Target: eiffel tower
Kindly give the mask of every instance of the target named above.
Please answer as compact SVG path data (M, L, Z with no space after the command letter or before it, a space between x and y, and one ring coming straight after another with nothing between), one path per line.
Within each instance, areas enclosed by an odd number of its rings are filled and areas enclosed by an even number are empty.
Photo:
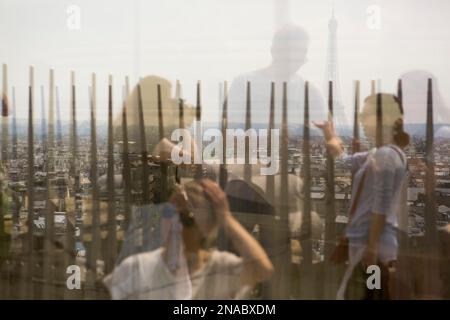
M324 89L324 95L328 100L329 81L333 81L333 107L334 123L336 130L339 135L344 135L350 127L350 118L346 115L345 107L342 103L340 89L340 85L338 67L337 37L338 23L334 13L334 5L332 9L332 14L328 24L329 29L327 54Z

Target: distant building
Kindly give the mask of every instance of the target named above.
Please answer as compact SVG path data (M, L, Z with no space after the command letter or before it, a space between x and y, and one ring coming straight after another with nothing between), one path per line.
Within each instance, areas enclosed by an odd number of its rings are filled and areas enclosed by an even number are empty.
M333 85L333 111L335 128L340 136L348 135L351 131L346 130L351 128L349 119L346 114L345 107L342 103L341 99L340 84L338 63L337 34L338 23L335 17L333 8L331 17L328 24L329 30L328 43L324 89L324 95L328 100L329 90L329 82L332 81Z

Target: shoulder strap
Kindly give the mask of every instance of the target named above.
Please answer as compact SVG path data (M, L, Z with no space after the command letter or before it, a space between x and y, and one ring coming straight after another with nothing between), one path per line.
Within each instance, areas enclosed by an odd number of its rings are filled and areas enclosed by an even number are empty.
M357 204L359 201L360 195L361 195L365 180L367 171L365 167L363 170L363 173L360 182L359 182L356 194L351 206L349 214L349 222L350 222L356 212Z
M400 151L395 147L391 145L388 146L388 147L394 150L399 156L404 166L406 165L406 161Z

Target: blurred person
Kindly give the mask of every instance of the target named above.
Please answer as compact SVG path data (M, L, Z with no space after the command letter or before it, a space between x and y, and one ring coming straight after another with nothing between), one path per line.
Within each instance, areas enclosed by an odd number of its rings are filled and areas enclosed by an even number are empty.
M182 120L184 127L187 131L182 137L181 141L172 141L172 134L175 129L180 129L180 113L179 106L181 98L172 97L172 85L170 81L162 77L154 75L150 75L142 78L132 91L125 101L127 109L128 146L130 154L138 154L142 152L141 147L141 132L139 114L139 106L138 85L140 86L141 99L146 143L145 147L153 161L161 161L167 163L171 162L172 156L176 151L180 157L186 156L190 158L193 164L197 152L202 152L201 148L197 148L193 133L194 122L196 117L196 108L190 103L183 101L183 116ZM116 141L122 143L122 113L116 119ZM163 136L160 137L159 125L158 94L158 86L160 87L161 97L161 110L163 129ZM178 165L176 174L182 177L187 175L189 165ZM191 148L181 148L180 144L184 146L187 145Z
M253 285L270 277L273 267L265 252L258 243L237 221L231 213L225 193L212 180L204 179L179 186L177 191L171 197L163 213L162 236L161 247L152 251L129 256L109 275L104 279L113 299L232 299L244 297ZM240 256L215 249L213 244L219 225L226 230Z
M278 30L273 36L271 50L271 61L269 65L261 69L239 75L233 81L228 94L228 123L230 128L244 128L246 117L246 91L247 81L251 86L251 122L253 126L256 124L268 127L270 110L271 83L275 82L275 119L281 120L283 82L287 82L287 96L289 124L300 125L303 121L304 89L305 80L297 73L307 61L307 54L309 42L309 37L307 33L302 27L292 24L287 24ZM319 90L310 83L309 89L310 113L310 120L321 121L327 119L327 110Z
M382 288L381 298L385 299L389 298L389 274L385 274L389 268L389 273L394 270L397 257L398 241L397 237L398 217L402 205L401 200L401 192L405 180L406 170L406 157L402 149L409 144L409 136L403 129L403 115L397 98L389 94L378 94L366 97L360 119L366 136L369 141L375 142L377 134L377 99L381 99L382 125L381 147L365 152L356 153L350 156L345 156L341 141L336 135L331 122L315 123L316 126L323 130L329 152L335 157L339 157L354 171L354 176L348 225L344 236L332 257L334 262L343 262L348 258L349 263L337 295L338 299L351 299L364 298L364 295L352 296L352 290L349 286L349 281L353 277L353 273L363 269L365 274L367 266L378 265L382 268ZM360 284L366 286L365 281Z
M273 240L273 225L266 220L264 216L273 216L276 212L281 210L282 203L280 202L282 197L279 193L281 189L281 174L275 175L273 179L275 193L272 195L268 194L267 185L267 181L268 177L259 175L255 171L251 182L246 182L239 178L241 175L238 171L243 169L235 166L229 181L225 190L231 205L231 210L234 214L251 213L259 216L259 218L251 219L246 219L246 226L249 231L254 229L256 224L260 233L265 236L260 239L262 245L266 250L270 250L270 241ZM302 231L304 201L303 180L298 176L294 174L288 174L288 202L287 207L289 218L289 228L291 244L295 249L293 252L293 259L297 260L301 258L301 243L304 238ZM312 233L311 238L314 240L320 240L322 232L322 222L317 212L312 209L311 214Z
M172 85L170 81L162 77L154 75L149 75L140 79L139 83L135 86L125 102L127 107L127 118L129 145L130 152L141 152L140 147L139 105L138 84L140 87L141 97L146 140L148 152L153 152L157 155L168 156L163 152L165 144L171 144L170 140L171 134L174 129L179 128L179 100L172 96ZM184 102L184 121L187 129L191 125L195 118L195 109L191 104ZM164 128L164 135L161 139L159 135L158 98L158 84L160 87L161 95L162 121ZM122 134L121 126L122 124L122 113L115 120L117 136L116 139L120 141Z
M284 279L287 271L289 275L289 292L282 293L291 296L296 294L298 287L297 281L303 282L308 281L304 276L298 277L299 267L304 263L310 263L305 261L304 248L306 242L310 240L313 249L311 262L316 263L320 261L320 252L316 249L322 236L323 222L318 214L314 209L314 204L310 216L310 234L305 234L304 223L305 219L304 210L304 187L303 180L296 174L287 174L287 203L280 202L283 198L281 194L283 180L281 173L274 176L260 176L258 171L254 172L250 182L240 178L243 168L235 165L230 173L230 177L225 189L230 204L230 208L233 214L249 232L253 234L267 253L275 268L275 273L270 283L264 283L253 292L254 297L263 299L272 298L276 291L274 287ZM219 241L219 245L223 248L231 248L231 244L224 241ZM287 212L287 220L280 219L280 214L285 208ZM273 194L268 187L268 181L273 178ZM226 234L218 239L220 240L227 239ZM251 168L256 169L257 165Z
M403 97L403 105L405 112L405 117L404 121L406 130L415 138L415 148L420 152L425 152L425 137L427 116L428 94L428 83L431 79L432 87L433 119L432 120L434 141L443 141L450 138L450 110L442 94L439 81L434 74L426 70L415 69L405 72L399 77L402 81ZM424 280L423 273L424 266L428 259L421 252L420 246L414 245L408 241L407 234L409 220L400 223L405 231L400 235L404 238L403 243L408 243L411 245L405 245L403 259L399 261L399 268L403 267L405 271L399 274L403 281L403 289L400 293L400 299L436 297L440 295L438 286L436 284L427 289L427 286ZM447 233L443 231L438 233L439 242L444 248L440 250L440 253L436 261L443 264L448 261L448 257L445 253ZM412 168L412 174L427 172L428 167L425 161L419 157L415 157L411 162ZM450 286L446 269L435 264L432 268L436 270L440 269L441 274L440 278L443 290L449 292ZM431 289L434 292L426 292Z
M405 116L404 123L408 131L412 134L420 133L418 125L424 125L426 122L428 92L428 79L432 80L433 117L434 131L436 137L450 137L450 110L447 106L444 98L441 93L438 80L431 72L423 70L412 70L402 74L399 79L402 79L403 99L403 105L405 112Z
M188 130L194 122L196 109L187 102L183 100L183 119L180 119L179 98L172 95L172 85L170 81L157 75L149 75L140 79L133 89L124 101L126 110L129 157L131 165L130 171L131 181L131 194L139 194L142 187L142 152L146 151L148 155L147 161L149 177L149 185L158 186L150 189L152 201L158 203L167 199L174 190L177 181L184 181L192 179L193 172L192 167L182 165L176 166L171 163L172 150L177 149L179 154L191 154L197 150L194 146L191 150L182 150L171 140L172 130L179 129L181 120ZM139 198L133 197L129 216L124 219L130 222L124 232L125 233L117 264L129 255L135 254L142 250L152 250L159 246L161 234L160 226L161 212L159 206L141 202ZM115 140L119 145L123 143L123 114L121 113L115 118ZM167 186L166 194L162 194L159 184L163 179L166 180ZM186 143L195 146L195 140L188 134L183 138L187 139ZM125 188L124 179L119 175L114 181ZM99 177L99 183L106 191L106 177ZM158 103L158 85L160 89L161 109L161 120ZM160 168L161 163L168 167L165 177ZM142 128L145 133L145 147L141 142ZM140 101L142 105L143 124L140 123ZM160 136L160 125L161 121L163 126L163 137Z
M241 74L234 78L227 96L228 107L227 120L227 127L231 129L246 129L247 107L247 84L250 84L250 129L269 129L272 82L274 86L274 129L281 128L284 83L286 83L287 98L288 127L291 131L303 125L305 81L298 71L306 64L309 42L309 36L304 28L293 24L287 24L277 30L273 36L270 50L271 60L267 66L257 70ZM279 259L275 262L277 274L273 281L278 282L282 280L276 278L290 267L285 266L285 261L301 261L301 245L299 232L302 218L301 179L294 175L288 174L289 202L288 209L290 230L282 230L283 235L289 234L291 248L287 248L284 241L275 239L274 235L281 224L273 222L281 212L281 207L286 204L280 204L281 176L278 171L274 173L274 195L268 194L266 187L267 176L262 175L260 171L260 164L248 164L251 170L244 170L245 165L233 164L226 164L228 179L226 190L232 211L249 232L258 233L261 244L268 253L271 259ZM327 119L327 109L319 90L310 83L309 88L310 120L321 121ZM313 212L314 225L320 225L320 218ZM292 252L291 257L284 257L285 252ZM250 178L245 174L251 171ZM251 154L256 150L249 150ZM284 243L275 243L277 240ZM278 269L280 266L287 269Z

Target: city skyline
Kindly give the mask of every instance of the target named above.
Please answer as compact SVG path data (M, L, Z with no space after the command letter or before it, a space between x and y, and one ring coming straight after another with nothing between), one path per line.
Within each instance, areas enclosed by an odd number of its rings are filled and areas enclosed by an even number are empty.
M135 79L136 62L141 75L156 74L166 77L174 83L177 78L181 81L186 99L191 102L195 101L195 86L197 79L203 82L204 119L216 119L219 113L218 92L219 82L226 80L231 81L235 75L267 65L270 57L270 41L275 28L275 22L267 24L263 21L274 21L274 2L267 0L255 4L259 14L248 24L245 17L255 5L252 1L241 5L238 15L235 9L238 2L210 3L199 0L187 4L173 0L158 8L158 14L150 10L151 2L135 1L140 7L139 19L134 19L137 8L122 1L88 3L82 0L75 4L80 8L80 30L70 30L67 25L72 11L66 12L72 3L63 0L54 6L44 5L37 7L20 1L8 4L9 16L1 16L0 23L6 28L1 28L3 61L9 65L10 85L16 87L17 103L20 112L26 108L27 65L34 65L36 69L36 86L48 85L48 70L53 67L61 95L61 107L68 108L69 71L75 69L79 91L79 119L88 119L87 85L91 72L96 72L99 79L98 94L98 111L106 110L106 80L109 74L114 75L114 106L116 114L120 106L123 80L126 74ZM428 70L437 77L441 88L450 87L450 80L444 72L448 67L447 54L450 50L448 24L443 7L449 6L448 2L440 0L440 5L427 7L420 0L391 2L380 0L375 3L368 1L334 1L335 15L339 22L339 38L338 45L343 103L352 114L353 80L361 80L361 98L370 93L370 81L381 79L382 91L395 92L396 81L404 72L415 69ZM328 25L332 2L323 0L313 3L290 1L285 10L289 10L288 20L306 28L311 38L307 64L299 71L302 76L320 86L324 81ZM369 24L375 13L366 12L374 4L380 9L380 30L375 23ZM401 19L396 19L395 13L405 6L409 9ZM104 15L94 19L93 13L107 7ZM42 20L38 10L46 10L46 21ZM211 10L222 13L214 18L207 13ZM448 98L446 90L442 90L444 107ZM15 25L13 18L22 21L20 25ZM171 16L180 18L169 23ZM278 19L287 19L280 12ZM202 13L202 19L193 18ZM418 112L424 114L425 107ZM8 11L2 10L0 15Z

